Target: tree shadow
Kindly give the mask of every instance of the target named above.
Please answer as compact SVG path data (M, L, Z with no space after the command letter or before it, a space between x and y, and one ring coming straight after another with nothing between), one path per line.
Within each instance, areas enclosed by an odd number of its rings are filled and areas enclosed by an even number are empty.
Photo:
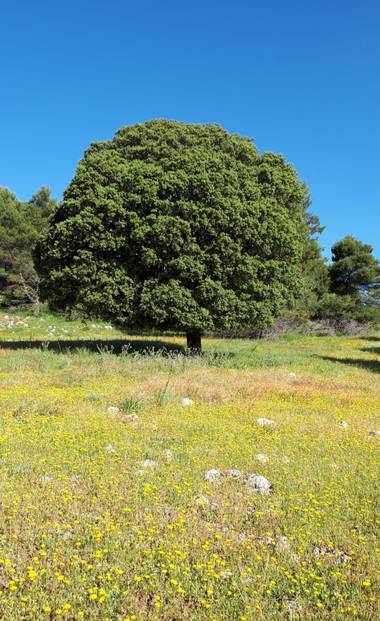
M333 362L337 362L341 364L347 364L345 365L355 366L359 368L367 370L374 373L380 373L380 361L356 358L339 358L327 356L317 356L320 358L327 361Z
M188 353L185 347L169 342L153 339L142 340L138 339L129 340L125 339L82 339L78 340L30 340L8 341L0 341L0 349L14 350L23 349L36 349L58 353L74 352L80 350L84 350L95 353L110 353L115 355L136 353L149 355L156 354L166 355L183 354Z
M374 354L376 355L380 355L380 347L368 347L364 348L361 348L361 352L362 351Z
M364 340L372 342L380 342L380 337L376 336L368 336L364 337L358 337L362 340Z

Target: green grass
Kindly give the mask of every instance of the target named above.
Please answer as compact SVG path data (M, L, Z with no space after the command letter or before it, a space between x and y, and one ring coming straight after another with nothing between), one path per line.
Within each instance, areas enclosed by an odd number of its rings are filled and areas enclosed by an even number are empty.
M45 315L40 318L19 313L26 325L14 323L11 327L0 312L0 504L0 618L5 621L24 620L208 620L378 620L379 616L379 466L380 438L370 434L380 427L380 334L357 337L306 337L289 335L275 341L204 339L205 353L200 357L189 357L180 352L186 341L182 335L126 335L121 331ZM266 476L273 485L271 494L260 496L246 486L250 474ZM216 467L223 474L215 484L205 480L205 472ZM275 420L273 427L260 427L256 421L260 416ZM241 477L233 480L224 475L231 467L241 470ZM193 406L183 407L182 398L193 398ZM120 412L108 412L109 406L119 407ZM349 424L346 430L339 424L342 418ZM157 351L165 343L166 355Z

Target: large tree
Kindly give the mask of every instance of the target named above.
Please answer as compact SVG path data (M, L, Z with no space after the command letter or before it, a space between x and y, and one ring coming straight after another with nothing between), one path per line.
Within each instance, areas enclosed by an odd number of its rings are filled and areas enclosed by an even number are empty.
M50 198L50 189L42 187L29 202L24 203L18 200L13 192L6 188L0 188L0 305L20 305L29 304L38 300L38 278L34 267L32 253L38 239L46 230L49 215L53 212L55 201Z
M300 265L309 231L305 218L306 188L298 179L294 168L279 155L268 153L260 155L250 139L230 134L218 125L188 125L175 121L156 120L120 129L111 141L93 143L86 152L52 219L48 233L37 252L37 265L42 278L42 292L52 308L62 310L73 309L83 315L100 317L130 326L153 326L163 329L180 329L187 333L189 347L200 348L200 334L206 330L264 328L298 295L301 285Z

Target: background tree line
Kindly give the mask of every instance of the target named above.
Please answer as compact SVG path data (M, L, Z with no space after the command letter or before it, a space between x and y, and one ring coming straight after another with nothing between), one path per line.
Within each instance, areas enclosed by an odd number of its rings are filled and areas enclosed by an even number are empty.
M322 253L319 237L323 230L318 217L310 212L311 200L306 186L299 181L294 168L276 154L259 155L251 140L230 134L218 126L198 126L166 121L154 121L120 130L112 141L94 144L88 149L59 206L50 196L50 191L44 187L24 204L9 190L0 188L0 305L21 306L40 303L40 292L54 310L74 311L82 315L107 318L125 324L184 329L192 339L206 330L236 331L245 326L264 330L279 316L291 312L293 317L331 320L354 319L361 322L380 322L380 265L370 246L349 235L332 246L332 262L328 264Z
M23 307L39 303L39 279L34 265L33 252L38 240L44 235L48 227L49 218L53 212L56 202L52 199L48 188L43 187L27 202L23 202L17 199L16 195L7 188L0 188L0 305L4 307Z

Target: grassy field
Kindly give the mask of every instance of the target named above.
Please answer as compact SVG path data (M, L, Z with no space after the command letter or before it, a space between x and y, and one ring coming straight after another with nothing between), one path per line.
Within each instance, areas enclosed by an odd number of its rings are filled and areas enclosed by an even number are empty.
M380 428L380 335L353 338L287 336L275 341L205 340L205 356L192 358L173 351L164 356L157 351L160 347L182 348L184 337L129 337L105 324L68 322L53 316L33 317L0 314L0 617L2 621L66 619L125 621L240 620L379 620L379 493L380 437L372 433ZM268 494L250 488L251 475L262 475L272 484ZM274 423L261 426L256 420L265 417Z

